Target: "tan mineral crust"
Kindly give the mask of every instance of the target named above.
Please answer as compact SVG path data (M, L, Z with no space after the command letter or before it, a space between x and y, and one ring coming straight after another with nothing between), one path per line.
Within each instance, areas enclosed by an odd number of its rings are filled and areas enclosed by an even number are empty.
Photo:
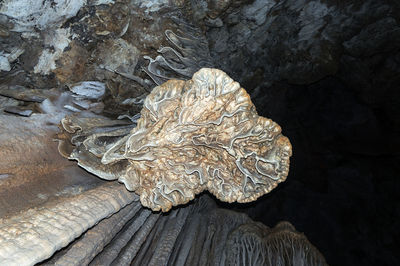
M219 199L226 202L251 202L270 191L286 179L289 169L289 159L292 153L291 145L287 137L282 135L280 126L271 120L258 115L250 97L244 89L221 70L204 68L193 75L192 80L170 80L159 86L155 87L147 97L136 127L131 130L128 135L111 144L107 144L101 157L83 155L82 151L76 151L71 154L70 159L77 159L82 167L105 179L116 179L125 184L128 190L133 191L140 195L141 204L155 211L168 211L174 206L187 203L204 190L208 190ZM102 162L98 168L94 167L95 163L89 162L87 158L98 158ZM99 151L98 147L89 146L86 141L86 149ZM116 169L114 173L110 174L110 169ZM64 127L68 124L64 119ZM91 141L93 146L97 141ZM108 167L108 171L103 170Z

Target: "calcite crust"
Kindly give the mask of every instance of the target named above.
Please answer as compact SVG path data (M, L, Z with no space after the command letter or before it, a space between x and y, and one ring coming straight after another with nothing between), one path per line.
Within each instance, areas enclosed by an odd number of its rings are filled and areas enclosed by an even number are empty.
M119 169L111 178L109 173L102 178L108 179L117 179L125 184L128 189L140 195L141 204L155 210L168 211L174 206L186 203L206 189L221 200L227 202L250 202L269 192L288 177L289 159L291 155L291 145L288 139L282 135L280 126L271 120L258 115L247 92L242 88L225 73L219 70L204 68L194 74L190 81L172 80L154 88L147 97L136 127L132 129L128 135L118 140L112 145L107 145L107 149L101 158L101 164ZM125 166L124 170L116 166L122 162ZM73 158L79 160L79 153L75 152ZM102 170L94 173L102 177ZM85 162L80 162L81 166L85 167ZM91 166L89 172L94 170Z

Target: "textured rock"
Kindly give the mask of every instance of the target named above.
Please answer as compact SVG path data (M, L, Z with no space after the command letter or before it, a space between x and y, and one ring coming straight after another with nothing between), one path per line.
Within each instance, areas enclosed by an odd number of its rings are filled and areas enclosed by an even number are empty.
M14 24L13 31L27 31L31 30L35 27L41 30L62 25L63 22L76 15L80 8L82 8L87 2L83 0L75 0L69 1L63 0L54 2L45 0L40 2L29 0L21 0L17 1L13 0L6 0L1 3L0 8L0 13L9 17ZM90 1L95 5L106 4L112 2L108 0L101 0L97 1Z
M135 70L136 65L138 61L140 52L136 47L131 44L120 38L115 40L108 40L103 44L99 46L96 52L95 57L97 57L99 67L102 67L110 71L116 71L129 74L133 74Z
M110 217L102 220L95 226L87 231L78 239L73 242L65 249L54 255L51 260L45 262L44 265L87 265L91 262L93 258L101 252L105 254L104 247L119 233L118 239L122 238L120 234L122 229L128 222L134 218L135 222L140 224L141 221L145 221L141 217L146 217L151 214L149 210L142 209L140 204L137 202L127 205ZM141 213L138 217L137 213ZM105 263L104 259L101 263Z
M35 114L28 118L0 115L0 143L1 147L0 176L0 265L32 265L36 263L40 265L144 265L159 265L172 264L176 265L211 264L223 265L228 263L226 253L232 246L228 242L232 237L239 240L252 230L251 220L247 215L219 209L211 199L205 195L190 205L172 210L168 215L151 212L140 205L138 195L128 191L122 186L113 182L106 182L92 176L58 154L57 144L51 139L57 128L53 124L60 117L47 114ZM74 119L87 127L79 129L86 133L97 126L115 125L115 121L91 115L90 120L82 113L80 118L78 113ZM324 265L324 259L303 236L303 244L299 248L298 252L313 258L314 265ZM294 237L283 237L276 247L282 259L294 260L284 249L289 245L290 249L296 235L292 229ZM249 228L231 236L235 229L244 224ZM239 243L235 242L233 252L241 246L245 241ZM271 262L281 259L270 253ZM270 252L266 247L262 247L260 253ZM97 124L81 123L86 120ZM269 232L267 226L261 230ZM256 239L257 243L265 240Z
M51 32L45 40L45 45L50 46L52 49L44 49L39 57L38 62L34 68L34 73L49 74L51 73L49 72L56 69L56 62L61 56L65 48L67 48L70 42L70 37L71 33L70 33L69 29L57 29L52 34Z
M2 96L0 96L0 114L4 114L4 109L8 107L17 106L18 106L19 103L20 102L14 99Z
M54 118L49 115L35 115L29 118L0 115L0 138L1 152L0 171L1 175L0 186L0 263L6 265L26 265L41 261L49 257L57 250L65 246L100 220L116 212L124 206L138 199L136 195L127 191L116 184L100 182L88 174L77 169L58 154L57 145L52 139L57 127L51 125Z
M123 132L108 135L119 138L101 144L100 138L108 136L104 134L90 136L81 143L72 141L77 148L68 158L78 160L80 166L104 179L110 180L117 179L125 184L128 189L139 194L143 205L155 210L169 211L171 207L186 203L204 190L208 190L220 200L228 202L250 202L270 191L279 183L285 180L288 173L291 148L289 140L280 134L281 128L269 119L258 116L246 91L224 73L216 69L202 69L193 75L192 81L171 80L155 88L147 97L137 126L126 135L122 137ZM82 128L78 122L67 118L63 120L63 127L69 132L81 135Z
M149 60L148 69L144 69L157 85L160 85L170 79L190 79L195 72L204 67L212 67L212 60L209 53L208 43L201 31L196 27L179 20L178 18L173 18L180 25L180 29L178 35L169 29L165 31L166 38L172 47L161 47L156 51L160 54L154 59L147 56L143 57Z
M22 265L40 262L49 257L57 250L65 246L89 228L96 224L98 221L116 212L122 207L136 199L136 195L130 193L123 189L117 190L112 186L100 187L96 189L87 191L84 195L70 198L61 198L59 203L52 202L49 206L43 205L36 209L32 209L15 216L0 220L1 224L0 231L0 261L7 265Z
M263 262L262 265L276 265L276 261L282 261L295 263L307 263L307 265L327 265L323 257L307 240L303 235L299 233L287 222L279 224L273 229L252 221L247 215L217 208L209 197L204 195L192 204L184 207L172 210L168 215L159 215L144 209L137 210L135 205L131 204L109 218L103 220L95 227L89 230L67 248L58 252L49 260L39 265L82 265L83 260L76 260L88 250L90 255L85 256L84 264L95 265L200 265L249 265L248 262ZM104 225L110 223L117 225L120 231L113 237L101 233ZM136 212L135 216L127 221L123 220L115 222L123 212ZM95 258L90 261L93 253L89 252L94 249L98 252ZM88 239L96 239L96 242L88 242ZM103 232L117 231L113 229L108 229ZM120 230L121 223L125 224ZM233 261L239 257L240 261ZM264 262L258 259L265 258ZM109 241L105 243L102 239Z
M398 40L399 28L398 22L394 18L394 6L388 1L377 3L373 1L365 1L359 4L338 4L333 1L299 1L295 0L277 1L266 1L258 0L230 6L217 14L222 19L222 26L210 27L207 32L212 58L218 58L215 62L215 66L227 72L244 80L253 76L255 70L259 69L263 72L264 80L276 81L285 80L294 84L305 84L314 82L329 75L333 75L338 71L343 53L350 53L359 57L368 50L372 50L382 52L393 51L396 43L388 40Z
M368 1L298 0L265 1L257 0L131 1L126 0L64 1L45 1L5 0L0 3L0 83L8 90L20 87L21 91L14 93L15 99L0 97L0 112L7 110L15 114L33 113L23 127L8 112L2 131L14 136L13 126L17 132L30 132L31 127L43 127L42 123L29 123L36 121L38 112L52 113L51 123L57 124L66 112L64 106L71 111L90 110L112 118L129 118L133 127L146 96L154 85L143 69L172 78L189 79L196 70L197 58L206 59L197 51L206 49L211 56L207 60L207 66L220 68L247 89L260 115L273 118L282 126L296 148L291 171L292 175L282 188L260 199L257 203L243 206L254 219L273 224L283 219L289 220L306 233L308 238L321 250L331 264L357 264L398 265L396 229L399 205L394 199L398 193L398 154L400 125L398 88L400 83L400 56L398 47L400 7L397 0ZM91 188L101 181L82 172L70 162L66 169L59 159L55 145L51 153L41 152L34 143L49 143L52 136L32 137L22 135L15 143L30 143L14 152L3 148L5 171L0 172L1 216L43 204L54 197L76 194ZM68 91L57 102L46 99L41 104L22 100L55 97L47 94L49 88L63 88L87 80L105 83L104 106L96 106L103 102L71 99ZM123 60L123 66L112 71L106 70L103 56L129 54L128 49L112 54L111 48L122 40L138 50L137 60ZM38 174L34 179L16 175L17 171ZM61 145L65 155L71 153L68 141ZM202 48L183 56L186 46L191 52L198 45ZM163 57L149 66L145 57L154 60L159 56ZM170 41L166 33L185 43ZM151 79L160 84L165 81L153 75ZM40 58L41 71L34 73ZM63 174L49 169L65 169ZM156 222L158 218L151 218L146 223ZM140 249L131 243L130 250ZM83 174L86 184L79 183ZM55 167L47 164L54 159Z
M281 222L273 228L269 228L261 223L249 223L241 225L231 232L227 241L225 252L228 265L292 265L302 264L307 265L327 265L319 251L309 245L307 238L302 234L296 231L294 227L289 222Z
M6 53L3 51L0 52L0 71L10 71L11 69L11 63L12 63L17 60L20 55L24 53L24 49L16 47L9 52L11 53Z

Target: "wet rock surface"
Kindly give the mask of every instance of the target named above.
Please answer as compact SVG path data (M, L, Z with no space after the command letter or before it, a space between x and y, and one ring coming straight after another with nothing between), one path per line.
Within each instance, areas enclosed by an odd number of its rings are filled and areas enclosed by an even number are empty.
M287 219L319 249L331 265L398 265L396 256L399 239L399 204L396 200L400 185L398 180L399 164L400 103L398 89L400 82L400 7L398 1L334 1L328 0L308 1L296 0L274 1L251 0L201 1L98 1L25 1L5 0L0 5L0 114L10 116L29 114L29 118L67 105L69 112L87 110L114 119L122 115L128 120L138 113L145 97L156 84L159 76L186 79L187 70L196 71L199 66L219 67L248 90L260 116L269 117L280 124L293 144L292 164L287 181L271 193L254 203L243 206L222 206L248 213L251 218L270 226ZM70 88L79 82L101 82L105 87L105 92L98 100L72 98ZM168 37L167 30L182 38L175 44ZM159 56L163 58L149 70L149 62ZM9 173L0 173L0 183L9 179ZM141 261L144 255L135 260Z

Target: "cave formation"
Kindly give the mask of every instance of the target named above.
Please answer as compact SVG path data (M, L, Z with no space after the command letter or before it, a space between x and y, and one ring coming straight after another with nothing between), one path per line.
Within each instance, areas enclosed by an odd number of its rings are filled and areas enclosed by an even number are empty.
M398 233L400 184L397 177L399 170L400 96L397 92L400 82L400 6L398 1L268 0L179 0L129 1L125 0L51 1L3 0L0 5L0 264L5 265L161 265L240 265L398 265ZM293 149L288 177L272 191L248 203L224 202L219 194L203 191L189 202L189 196L178 200L178 204L167 204L164 213L142 206L140 196L117 181L104 181L91 173L102 173L103 178L111 180L124 169L153 169L152 174L177 169L122 162L118 165L100 164L99 159L111 145L135 130L148 95L168 81L188 82L198 70L208 68L220 69L246 90L260 117L268 117L281 126L283 134L289 138Z

